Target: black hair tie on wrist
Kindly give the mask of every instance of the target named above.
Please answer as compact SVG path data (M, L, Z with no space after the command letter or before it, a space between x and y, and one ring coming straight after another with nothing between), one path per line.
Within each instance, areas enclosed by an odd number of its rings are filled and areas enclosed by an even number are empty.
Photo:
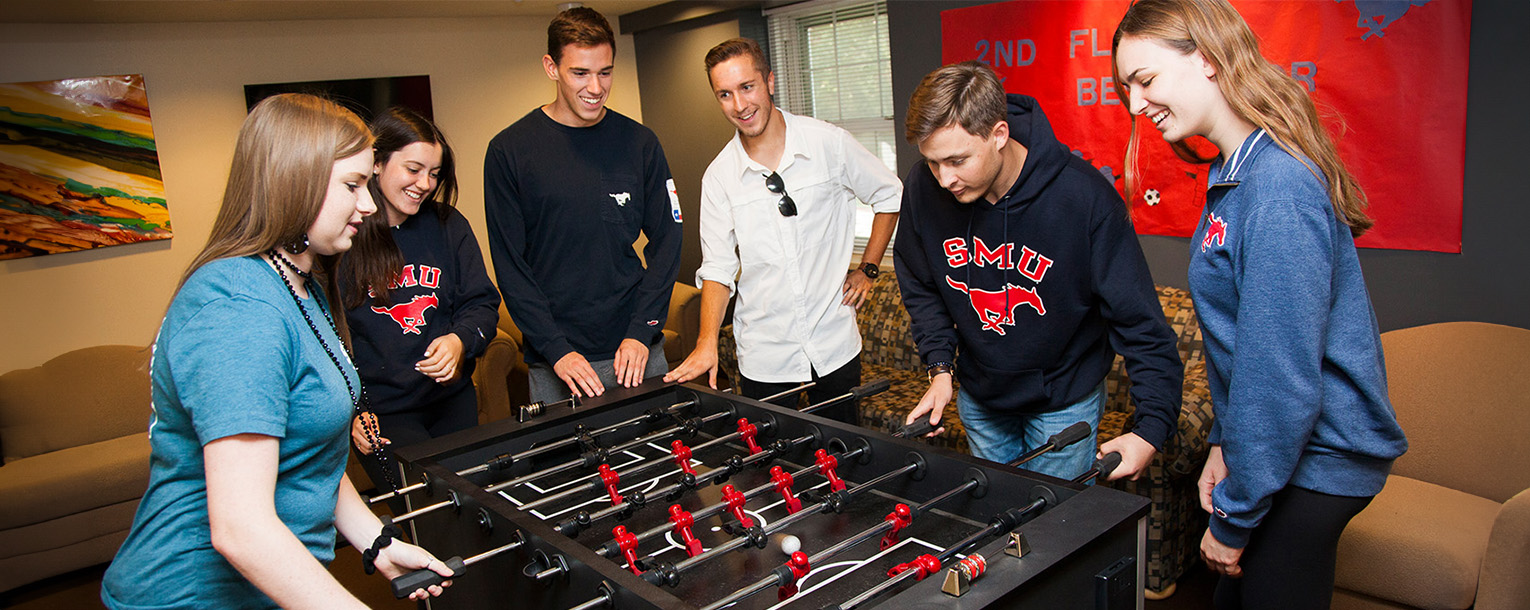
M375 561L382 549L388 547L395 538L401 537L403 533L401 529L393 523L391 517L381 516L383 524L382 529L370 548L362 552L364 572L369 576L376 572Z

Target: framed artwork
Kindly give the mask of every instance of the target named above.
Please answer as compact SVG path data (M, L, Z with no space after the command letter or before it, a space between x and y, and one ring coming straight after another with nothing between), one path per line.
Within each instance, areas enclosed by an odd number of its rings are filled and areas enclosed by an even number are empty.
M429 75L410 76L351 79L246 85L245 92L247 110L266 97L282 93L307 93L326 97L354 111L365 121L370 122L376 113L395 105L408 107L428 119L433 120Z
M172 234L143 75L116 75L34 82L0 84L0 259L13 259L170 238Z

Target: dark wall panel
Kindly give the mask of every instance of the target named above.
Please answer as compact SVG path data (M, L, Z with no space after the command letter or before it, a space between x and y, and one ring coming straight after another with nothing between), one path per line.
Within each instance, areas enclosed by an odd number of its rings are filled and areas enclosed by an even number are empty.
M759 12L755 10L719 13L635 32L633 36L640 82L644 123L657 134L663 146L675 180L685 219L684 242L678 281L692 284L701 261L698 225L701 178L710 162L734 135L734 129L722 115L712 94L703 64L705 53L717 43L739 35L741 30L759 29Z

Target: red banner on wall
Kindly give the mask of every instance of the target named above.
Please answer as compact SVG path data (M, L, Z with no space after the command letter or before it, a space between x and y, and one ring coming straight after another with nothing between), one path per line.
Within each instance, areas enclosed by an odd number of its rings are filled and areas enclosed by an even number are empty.
M1358 241L1362 247L1460 252L1461 240L1467 78L1471 0L1326 1L1304 0L1232 0L1259 39L1264 57L1287 70L1311 92L1344 160L1368 196L1375 227ZM1112 87L1110 44L1116 25L1131 3L1127 0L1060 2L1053 0L1018 0L942 12L943 62L948 63L976 59L994 68L1008 91L1037 97L1060 139L1104 173L1124 192L1124 155L1131 119ZM1138 233L1189 237L1204 204L1207 166L1179 161L1147 118L1139 118L1141 185L1130 203Z

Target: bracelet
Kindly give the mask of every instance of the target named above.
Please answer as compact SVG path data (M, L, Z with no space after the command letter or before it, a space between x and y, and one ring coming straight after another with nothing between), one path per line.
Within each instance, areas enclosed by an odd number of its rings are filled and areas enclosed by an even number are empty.
M383 524L382 529L370 548L362 552L364 573L370 576L376 572L375 560L379 555L381 550L389 546L394 539L402 536L402 530L394 524L390 516L381 517Z
M927 376L932 381L935 376L942 373L951 374L954 376L955 366L953 363L946 361L938 361L927 366Z

